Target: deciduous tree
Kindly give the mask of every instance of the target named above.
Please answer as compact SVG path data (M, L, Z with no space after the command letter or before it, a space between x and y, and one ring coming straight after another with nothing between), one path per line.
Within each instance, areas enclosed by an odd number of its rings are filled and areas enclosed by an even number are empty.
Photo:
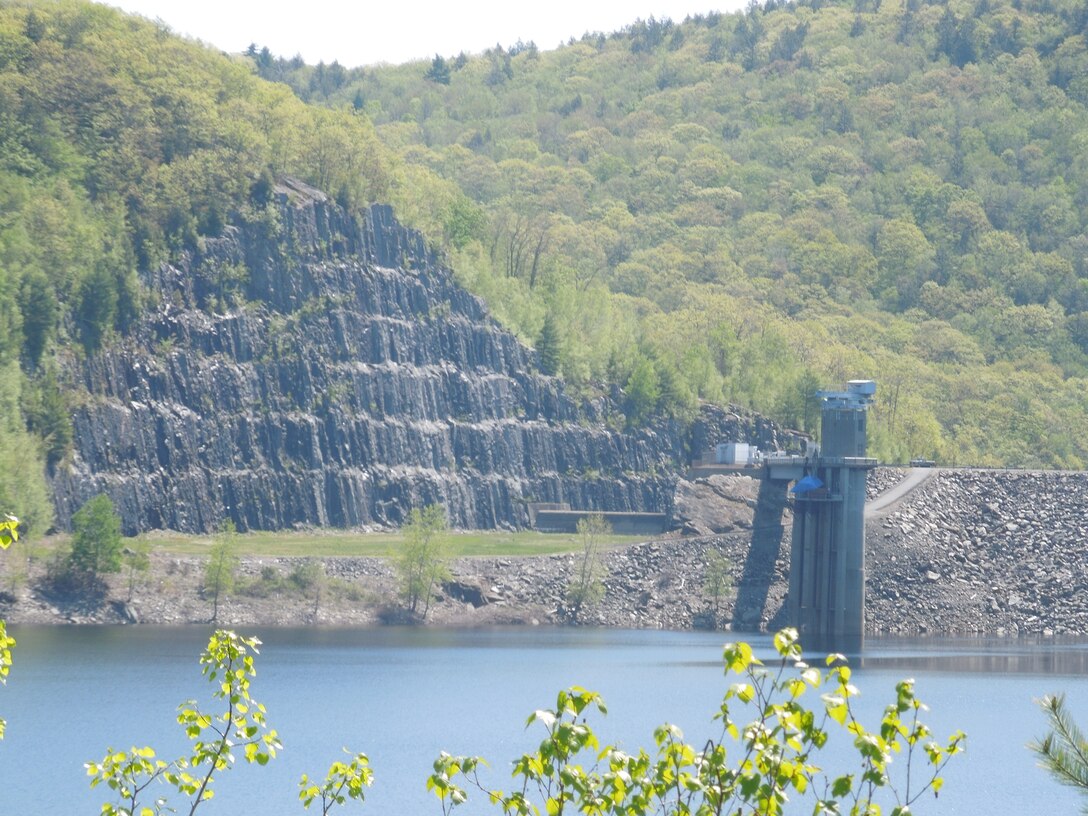
M589 720L593 712L606 713L601 695L575 686L559 693L555 708L536 710L528 719L528 725L539 724L546 731L538 749L514 760L514 791L488 789L479 776L485 763L480 757L440 754L427 783L447 816L468 799L469 789L483 791L489 803L506 814L589 813L640 816L655 814L699 814L779 816L802 801L813 814L833 814L909 816L923 795L940 792L947 763L963 749L964 735L959 731L939 743L919 717L925 707L915 695L912 680L897 684L896 696L875 728L858 721L852 703L858 692L843 656L829 655L825 671L803 662L796 630L783 630L773 637L779 664L761 662L746 643L728 643L723 651L726 673L737 678L724 695L718 715L720 736L699 745L687 744L680 728L668 723L655 730L656 753L623 750L613 745L601 746ZM823 769L818 757L833 737L845 738L853 748L851 767ZM809 705L805 695L825 689L819 701ZM898 774L893 758L903 763Z
M213 604L212 622L217 620L220 599L233 590L238 562L237 549L237 533L232 521L226 520L221 525L214 538L209 560L205 568L203 590L206 598L210 596Z
M715 627L718 625L722 600L732 587L732 565L729 559L720 551L716 549L709 549L707 553L707 563L703 586L704 592L709 599Z
M100 574L118 572L122 565L122 549L121 520L115 511L113 503L106 494L99 494L87 502L72 517L73 536L69 564L71 571L91 579L97 578Z
M429 610L434 586L449 576L446 554L446 544L444 535L447 525L444 508L436 503L421 509L413 508L406 523L402 528L404 539L400 549L393 558L402 598L410 614L424 620Z
M594 513L578 521L577 528L577 536L581 545L580 557L576 564L575 571L567 587L566 598L570 608L570 618L576 622L584 610L597 604L604 596L601 556L605 537L611 533L611 527L602 514Z

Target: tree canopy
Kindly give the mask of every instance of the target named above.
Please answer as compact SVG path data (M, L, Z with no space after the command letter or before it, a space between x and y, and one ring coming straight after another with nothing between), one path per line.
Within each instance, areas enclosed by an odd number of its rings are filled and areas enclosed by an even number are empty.
M82 396L65 363L127 332L149 303L138 274L218 234L228 223L269 218L273 180L289 174L324 189L349 208L384 199L446 253L462 283L486 299L494 314L527 341L541 340L541 362L587 393L628 384L631 423L663 411L683 418L698 399L739 403L793 425L811 424L806 390L861 375L880 381L869 448L884 459L1081 467L1088 463L1088 247L1084 238L1088 182L1088 52L1084 6L1076 0L913 0L907 4L831 0L753 5L743 12L635 22L619 32L587 34L552 52L524 43L402 65L355 68L276 57L256 45L233 57L176 37L161 25L78 0L0 6L0 294L0 373L11 382L0 408L0 449L27 452L43 469L63 464L72 443L65 404ZM11 510L48 527L48 512L15 506L42 503L45 478L26 468L27 497L1 484Z
M539 338L549 314L562 342L559 369L574 383L635 382L641 404L651 384L645 361L677 375L673 399L732 400L797 425L802 387L869 375L881 381L871 449L894 461L922 454L959 462L1082 466L1087 462L1088 278L1084 237L1088 170L1082 135L1088 131L1088 17L1078 0L921 0L904 3L773 0L738 13L639 21L616 33L589 33L552 52L516 46L440 62L450 74L435 82L434 62L347 70L334 86L314 80L322 69L275 59L259 73L288 82L303 99L339 107L358 97L381 138L406 164L444 178L479 208L484 224L448 247L460 277L525 338ZM413 220L439 241L452 211L442 195L433 206L417 202Z
M350 209L383 199L398 204L396 157L379 141L369 117L305 105L287 88L255 77L248 58L229 56L175 36L162 26L98 4L63 0L55 3L0 3L0 377L5 397L0 401L0 450L21 476L19 483L0 477L3 510L17 513L37 532L51 523L44 470L63 464L72 447L68 403L82 398L70 364L130 330L149 302L138 275L219 234L226 224L262 219L275 225L270 195L275 178L291 175L324 189Z

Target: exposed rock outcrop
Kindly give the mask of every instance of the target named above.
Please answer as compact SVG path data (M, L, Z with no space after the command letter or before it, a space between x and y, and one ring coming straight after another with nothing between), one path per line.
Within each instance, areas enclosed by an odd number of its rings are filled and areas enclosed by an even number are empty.
M352 218L317 190L292 182L276 187L277 204L257 220L228 228L199 251L143 276L151 307L124 341L85 360L70 359L64 373L78 401L74 416L74 453L52 477L59 526L64 527L84 501L103 490L113 498L127 533L158 528L204 532L229 517L240 529L278 529L298 525L363 526L400 524L410 507L441 502L454 526L472 528L528 526L528 502L566 502L576 509L669 512L677 471L688 462L691 447L730 437L774 447L777 431L765 419L711 408L690 428L669 421L631 434L617 431L624 421L607 398L582 404L569 396L560 380L540 373L533 352L489 318L481 302L458 286L417 234L396 224L389 207L374 206L361 221Z
M673 515L683 533L702 536L731 532L740 529L752 529L761 483L760 478L742 474L716 474L691 481L682 479L678 481L674 498Z

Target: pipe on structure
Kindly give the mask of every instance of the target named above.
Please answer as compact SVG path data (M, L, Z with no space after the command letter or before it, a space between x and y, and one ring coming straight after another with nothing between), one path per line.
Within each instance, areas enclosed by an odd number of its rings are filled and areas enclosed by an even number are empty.
M865 536L864 518L867 472L878 463L867 457L867 416L877 387L872 380L849 381L847 391L817 391L822 401L820 450L816 457L807 461L806 476L793 487L794 507L788 611L790 620L812 645L846 651L861 649L864 634Z

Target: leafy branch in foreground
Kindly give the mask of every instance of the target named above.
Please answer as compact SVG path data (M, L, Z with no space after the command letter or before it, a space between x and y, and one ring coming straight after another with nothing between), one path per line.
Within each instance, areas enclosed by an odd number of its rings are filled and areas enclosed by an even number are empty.
M217 773L232 768L239 748L246 762L266 765L282 747L277 732L268 727L265 708L250 695L251 680L255 676L254 659L261 641L242 637L229 630L215 630L200 658L203 676L213 687L212 698L225 706L219 714L202 711L193 700L180 704L177 720L193 743L191 753L170 762L158 758L152 747L135 748L127 752L108 749L102 760L85 764L92 789L104 783L116 794L116 803L102 805L101 816L153 816L178 812L163 794L146 803L153 785L163 785L189 798L189 816L215 794L212 786ZM307 810L315 800L321 800L322 816L351 799L362 803L373 776L367 755L358 752L347 762L333 762L322 785L316 784L304 774L300 781L300 800ZM3 625L0 621L0 639L3 635Z
M16 644L16 640L7 634L5 621L0 618L0 684L5 684L12 664L11 650ZM0 549L6 550L14 542L18 540L18 527L20 523L18 518L8 514L0 522ZM5 735L6 721L0 717L0 740Z
M1061 783L1078 789L1088 796L1088 743L1083 732L1070 715L1066 706L1064 694L1045 696L1039 703L1046 713L1051 730L1042 740L1034 741L1027 747L1039 755L1040 765ZM1088 815L1088 804L1081 810Z
M957 731L943 744L930 739L931 730L918 719L925 706L914 695L913 680L898 683L896 701L888 706L878 727L870 730L857 720L852 703L858 692L842 655L829 655L824 672L803 662L796 631L787 628L773 637L780 662L774 671L756 657L747 643L728 644L724 652L725 672L739 677L727 690L716 718L721 722L721 734L700 749L684 742L681 730L668 724L655 730L656 753L628 754L612 746L601 747L585 716L593 709L606 713L600 695L577 687L559 693L555 709L534 711L526 724L541 723L547 732L537 751L514 761L515 790L508 793L487 788L478 776L482 758L440 754L426 785L440 800L444 816L468 799L467 789L476 788L508 816L557 815L566 812L639 816L646 814L714 814L778 816L792 796L812 799L811 813L879 816L888 803L892 816L906 816L922 795L942 789L944 768L953 756L963 750L964 735ZM815 762L833 733L844 733L852 739L858 762L854 770L832 776ZM821 687L827 688L818 705L806 708L802 696ZM904 772L892 780L892 758L897 754L904 756ZM743 728L734 718L736 706L755 715ZM922 773L913 768L924 754L926 766Z
M193 700L180 705L177 720L193 743L191 754L169 762L157 759L152 747L133 748L127 753L109 749L102 761L85 764L93 788L104 782L117 794L117 804L103 804L102 816L152 816L176 810L168 807L166 797L157 797L151 806L141 804L141 798L152 784L162 782L189 798L189 815L214 795L212 785L216 774L233 766L235 750L241 749L246 763L267 764L281 747L277 732L267 726L264 706L251 698L250 681L255 675L253 657L260 642L255 638L243 638L231 631L216 630L200 658L203 675L213 688L212 698L225 706L221 712L213 714L201 711Z
M349 798L362 803L365 799L365 789L372 784L373 773L369 766L369 760L366 754L358 753L353 756L350 762L336 762L332 764L323 783L319 786L303 773L299 783L300 790L299 799L307 810L315 800L320 799L322 816L327 816L335 805L344 805Z

